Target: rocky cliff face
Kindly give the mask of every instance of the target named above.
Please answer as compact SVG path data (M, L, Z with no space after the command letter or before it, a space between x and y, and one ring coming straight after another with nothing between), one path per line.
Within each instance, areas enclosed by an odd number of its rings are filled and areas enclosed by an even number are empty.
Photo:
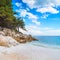
M35 38L33 38L31 35L27 35L20 32L16 32L15 30L12 30L7 28L2 28L0 27L0 41L3 41L4 42L5 39L7 43L7 40L12 40L15 39L17 42L19 42L19 43L26 43L26 42L31 42L31 41L36 40ZM16 45L16 41L15 44L13 42L12 45ZM0 43L2 46L3 44L1 44L1 42ZM5 45L8 43L4 44ZM2 35L2 38L1 38ZM7 36L8 36L8 37ZM5 38L4 37L5 37ZM7 38L6 38L7 37ZM9 37L10 37L10 38ZM10 42L9 43L10 43Z
M9 36L6 36L0 35L0 46L10 47L11 46L15 46L19 44L20 43L16 41L16 40Z

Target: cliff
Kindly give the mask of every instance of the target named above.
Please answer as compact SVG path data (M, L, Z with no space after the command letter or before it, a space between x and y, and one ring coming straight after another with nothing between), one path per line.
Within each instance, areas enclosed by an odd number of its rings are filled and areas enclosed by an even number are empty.
M20 43L24 43L34 41L32 40L37 40L35 38L30 35L24 34L22 32L18 32L14 30L6 28L1 28L0 26L0 45L3 46L12 46L10 45L14 46Z

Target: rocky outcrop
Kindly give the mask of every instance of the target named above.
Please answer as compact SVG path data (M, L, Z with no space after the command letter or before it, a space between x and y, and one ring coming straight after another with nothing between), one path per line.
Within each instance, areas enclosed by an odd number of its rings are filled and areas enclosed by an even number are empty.
M0 46L8 46L8 41L6 40L4 36L0 35Z
M11 37L10 36L6 36L0 35L0 46L10 47L11 46L15 46L19 44L18 42Z
M37 40L30 35L27 35L20 32L15 32L17 31L9 29L7 28L0 28L0 35L7 36L9 36L15 39L17 42L22 43L30 42L34 40Z
M23 43L30 42L37 39L34 38L30 35L21 35L23 36L18 36L14 37L18 42Z

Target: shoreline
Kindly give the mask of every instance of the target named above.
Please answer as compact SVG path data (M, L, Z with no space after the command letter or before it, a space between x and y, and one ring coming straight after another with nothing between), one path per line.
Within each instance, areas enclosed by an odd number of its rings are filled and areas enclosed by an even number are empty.
M55 49L60 49L60 46L58 45L54 45L46 44L38 42L32 41L34 42L30 42L30 44L33 44L31 45L42 47Z
M47 48L58 49L60 49L60 46L56 45L55 45L43 44L40 43L39 45L35 44L32 45L37 46Z
M3 49L2 53L0 50L1 54L0 52L0 59L5 60L6 59L10 60L15 60L13 59L18 60L60 60L60 49L55 49L42 47L41 46L39 47L40 46L35 46L28 43L26 44L19 44L19 45L8 48L3 48ZM14 57L12 59L12 57L13 55ZM0 48L2 51L1 47ZM6 58L4 59L1 58ZM4 51L4 49L5 49L5 50ZM6 57L4 57L4 56L5 56ZM17 57L15 57L15 56L16 56ZM9 57L9 58L8 59L8 57ZM11 55L12 55L12 56L11 56Z

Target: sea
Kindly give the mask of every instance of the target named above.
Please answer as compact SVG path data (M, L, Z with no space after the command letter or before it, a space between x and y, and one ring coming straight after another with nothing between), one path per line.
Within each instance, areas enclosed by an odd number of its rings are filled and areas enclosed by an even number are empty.
M60 36L36 36L34 37L38 40L36 41L31 42L33 45L38 46L46 47L53 48L60 48Z

